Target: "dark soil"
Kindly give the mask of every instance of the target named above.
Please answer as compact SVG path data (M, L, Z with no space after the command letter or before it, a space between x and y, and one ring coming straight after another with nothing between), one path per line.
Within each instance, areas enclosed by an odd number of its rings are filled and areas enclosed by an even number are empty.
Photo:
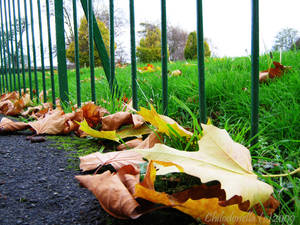
M20 224L24 225L29 224L101 224L123 225L128 224L136 225L187 224L195 224L192 218L173 209L165 209L147 214L135 220L118 220L107 214L101 207L97 200L91 192L86 189L79 186L74 176L80 174L79 170L72 169L68 169L68 159L71 153L55 147L53 139L48 141L39 143L32 143L25 137L31 133L25 132L0 136L0 224L11 225Z

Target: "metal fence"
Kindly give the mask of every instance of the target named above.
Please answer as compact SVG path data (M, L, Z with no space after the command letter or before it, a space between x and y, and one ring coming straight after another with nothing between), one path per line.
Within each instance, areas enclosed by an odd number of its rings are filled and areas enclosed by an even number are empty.
M49 0L37 0L37 9L39 29L39 45L41 57L42 87L39 88L38 80L36 54L36 45L34 25L35 21L34 16L32 0L24 0L20 5L20 0L0 0L0 7L1 26L0 35L1 72L0 87L0 92L3 93L14 91L19 91L20 95L29 88L31 99L35 94L39 102L39 93L41 88L43 92L43 101L47 100L43 39L41 5L46 7L47 30L50 72L52 95L52 101L55 106L55 86L53 60L52 50L53 46L51 34L54 28L56 32L57 65L59 86L59 93L60 99L64 102L68 102L69 98L66 57L66 50L64 30L63 0L54 0L55 27L51 27L50 18L50 7ZM93 12L93 0L80 0L83 10L88 21L89 39L89 53L91 85L91 100L96 101L95 87L94 58L94 43L98 51L111 92L115 93L118 88L117 82L115 78L114 13L114 0L109 0L110 22L110 54L107 53L96 19ZM259 0L251 0L252 4L251 63L252 61L251 84L251 133L252 137L257 136L258 130L259 58ZM199 99L200 121L206 123L206 112L205 87L205 75L203 25L202 0L196 0L197 7L195 12L197 15L197 47ZM162 93L163 113L168 114L168 65L167 42L167 27L166 0L161 0L161 35ZM133 107L138 109L137 86L137 80L136 53L134 0L129 0L130 28L132 97L133 101ZM76 76L77 104L81 106L80 79L77 14L77 9L76 0L73 0L73 10L75 53ZM21 38L22 29L25 29L26 37L26 41ZM29 19L28 13L30 15L31 31L28 24ZM252 144L257 143L257 137L253 139ZM25 20L22 21L21 14L22 10ZM29 87L26 86L26 79L29 80ZM27 57L24 53L25 48L27 48ZM33 67L30 65L33 60ZM32 39L30 44L30 35Z

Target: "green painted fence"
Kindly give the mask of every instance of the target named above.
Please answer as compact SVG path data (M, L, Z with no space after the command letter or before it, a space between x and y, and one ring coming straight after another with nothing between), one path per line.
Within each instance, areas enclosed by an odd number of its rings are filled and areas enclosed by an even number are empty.
M1 21L0 38L0 57L1 65L0 92L1 94L13 91L18 91L21 95L28 87L31 98L37 97L37 101L39 101L39 90L43 90L43 101L47 101L46 88L45 67L43 35L48 35L49 66L52 94L52 102L55 106L55 85L53 61L54 57L52 53L53 45L51 36L55 29L56 36L57 62L57 66L59 86L59 94L60 98L63 102L68 103L69 97L66 56L66 48L64 30L63 0L57 0L53 1L45 0L36 0L37 12L33 11L33 0L0 0L0 17ZM91 100L96 101L94 62L94 48L97 48L112 95L116 94L118 90L118 85L115 76L114 27L114 0L109 0L110 24L110 54L106 51L102 36L97 24L93 11L93 0L80 0L81 6L84 12L88 22L89 40L89 51L91 86ZM257 143L258 124L259 80L259 0L251 0L252 5L251 59L252 65L251 80L252 84L251 89L251 106L252 111L251 116L251 134L254 138L252 144ZM197 42L198 64L198 76L200 121L205 123L207 119L206 111L205 88L204 38L203 35L203 17L202 0L196 0L196 8L195 12L197 16ZM168 114L168 71L167 36L167 16L166 12L167 4L172 1L161 0L161 37L162 93L163 113ZM134 0L129 0L130 29L131 61L132 96L133 102L133 107L138 109L136 52ZM76 77L77 105L81 106L80 79L79 54L77 12L76 0L72 0L73 10L75 53ZM41 58L42 84L39 88L37 70L36 45L39 45ZM51 3L54 3L55 26L51 27L50 15ZM41 14L41 7L46 8L46 24L44 21ZM39 24L39 38L35 38L35 23ZM25 34L26 40L19 36L21 32L24 22ZM47 33L43 34L42 29L43 26L47 26ZM26 86L26 80L29 80L29 87ZM33 16L37 14L38 16L37 21ZM34 73L34 80L31 78ZM24 18L20 18L22 14Z

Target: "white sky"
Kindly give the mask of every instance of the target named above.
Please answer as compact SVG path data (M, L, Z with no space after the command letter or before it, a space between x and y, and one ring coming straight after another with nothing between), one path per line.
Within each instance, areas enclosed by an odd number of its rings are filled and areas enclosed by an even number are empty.
M250 54L251 38L251 0L203 0L204 26L204 36L210 39L217 48L217 56L238 56ZM300 0L260 0L260 49L261 53L265 52L271 49L275 36L282 28L289 27L296 29L300 32ZM196 0L167 0L167 22L173 25L178 25L188 32L196 30ZM149 22L160 23L160 0L135 0L136 30L140 30L138 24L145 21ZM129 14L129 1L123 0L118 0L114 2L116 7L122 8L124 12Z
M217 56L241 56L250 54L251 36L251 0L203 0L204 26L204 37L209 38L216 49ZM289 27L298 30L300 36L300 0L260 0L260 53L268 52L273 45L275 35L283 28ZM167 22L172 25L179 26L188 32L196 30L196 0L166 0L167 8ZM142 28L138 25L142 22L149 22L159 24L161 15L160 4L160 0L135 0L135 14L136 32ZM116 8L121 8L128 22L124 30L124 36L122 36L123 45L130 57L129 14L129 0L114 0ZM48 64L48 43L46 19L44 0L42 3L42 10L43 40L45 52L45 63ZM33 0L36 53L38 58L37 63L40 64L40 60L39 33L36 1ZM52 44L55 45L55 24L54 17L51 18L52 34ZM77 0L78 18L78 23L83 14L82 8L79 0ZM108 6L109 0L94 0L95 7L104 3ZM24 32L22 39L23 39L24 54L27 52L26 45L26 36ZM23 1L21 1L21 17L24 17L24 8ZM28 6L28 19L30 24L29 4ZM30 35L30 46L32 42L31 34ZM56 64L56 59L53 63Z

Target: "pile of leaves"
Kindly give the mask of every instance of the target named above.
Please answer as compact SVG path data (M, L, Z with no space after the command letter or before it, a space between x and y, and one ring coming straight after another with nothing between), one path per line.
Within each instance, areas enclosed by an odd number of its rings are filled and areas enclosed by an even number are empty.
M161 208L161 205L175 208L207 224L270 224L270 220L264 216L273 214L280 203L271 196L273 190L271 186L257 179L257 175L253 172L250 153L248 149L232 140L227 132L212 125L202 124L202 133L193 133L180 126L177 122L167 116L159 115L152 106L150 110L143 108L135 114L130 114L138 119L138 123L133 119L121 124L112 119L121 113L111 114L110 119L116 123L115 129L97 131L89 127L86 122L80 123L80 130L93 137L110 139L118 142L122 137L130 135L143 135L143 138L132 139L122 145L128 150L104 153L97 152L80 158L80 168L84 171L96 171L91 175L79 175L75 178L85 187L94 193L100 204L109 214L121 219L134 219L148 212ZM178 192L168 193L168 190L162 191L156 190L156 180L161 176L167 176L174 173L179 174L185 174L200 179L199 183ZM179 135L183 141L189 142L193 139L197 140L198 150L194 152L189 152L175 149L164 144L165 137L171 137L175 134ZM106 165L111 165L115 171L106 170L98 175L97 172ZM146 163L147 167L146 172L143 172L143 167ZM124 129L120 127L127 124L131 125ZM147 131L146 126L151 129Z
M184 128L171 118L158 114L152 106L150 110L141 107L140 111L136 112L127 104L123 111L111 114L105 109L90 102L86 103L80 108L74 107L71 113L65 113L59 105L55 109L49 103L33 107L28 94L19 95L15 92L0 96L0 113L8 115L21 115L34 118L33 122L16 122L4 117L0 123L0 130L1 134L27 129L32 130L34 134L67 134L74 131L80 137L90 136L111 142L118 143L117 151L104 153L98 152L86 156L80 157L80 168L84 171L93 171L93 175L79 175L75 178L84 186L93 192L101 205L106 211L117 218L126 219L134 219L148 212L164 207L173 207L207 224L270 224L270 220L265 216L273 214L280 203L272 197L273 188L258 179L252 168L250 152L246 147L233 141L226 131L209 124L195 125L200 128L192 132ZM177 184L182 185L183 189L170 192L166 190L157 190L157 181L162 177L168 178L172 174L183 174L199 179L198 183L188 186L179 179ZM190 152L176 149L166 145L167 141L175 137L190 146L196 146L196 151ZM114 171L100 169L107 165L113 166ZM146 165L147 169L143 169Z

